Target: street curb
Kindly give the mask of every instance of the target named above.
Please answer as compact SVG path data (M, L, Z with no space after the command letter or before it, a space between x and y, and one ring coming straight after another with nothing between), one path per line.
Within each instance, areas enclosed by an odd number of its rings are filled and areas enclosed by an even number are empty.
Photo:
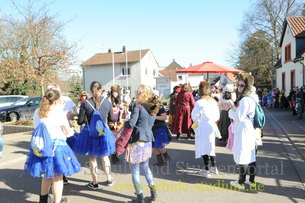
M272 122L270 119L269 121L273 129L287 154L287 158L290 160L298 175L302 183L304 190L305 188L305 167L304 169L305 162L304 158L300 152L295 146L287 134L287 132L280 124L274 116L266 109L264 109L272 119Z
M22 132L33 131L34 129L34 127L26 126L9 125L3 125L3 135L7 134L18 133Z

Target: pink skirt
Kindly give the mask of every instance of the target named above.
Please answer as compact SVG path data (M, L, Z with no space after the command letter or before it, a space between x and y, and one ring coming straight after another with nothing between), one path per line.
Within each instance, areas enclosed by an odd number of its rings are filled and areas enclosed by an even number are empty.
M231 123L228 128L228 138L226 148L230 150L232 150L233 146L234 139L234 135L232 131L232 124L234 123Z

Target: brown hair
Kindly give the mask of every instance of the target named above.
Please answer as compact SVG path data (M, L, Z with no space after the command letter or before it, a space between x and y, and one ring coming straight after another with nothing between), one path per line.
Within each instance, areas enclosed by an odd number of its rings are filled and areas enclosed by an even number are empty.
M100 98L101 94L99 90L103 89L102 88L101 84L97 81L95 81L91 83L90 88L90 92L91 90L93 100L95 104L95 106L98 110L100 103Z
M50 108L53 103L60 98L60 92L58 90L52 89L48 89L50 90L47 90L42 98L42 99L39 106L39 117L44 118L46 118L48 115L49 110L50 112Z
M191 90L190 86L186 83L184 84L183 84L181 88L181 92L190 92Z
M201 99L206 96L210 96L209 97L211 96L211 91L210 86L208 81L201 81L199 85L198 92L199 99Z
M80 99L82 99L83 96L86 96L86 101L89 97L89 95L86 91L82 91L80 95Z
M111 87L111 91L110 95L111 101L115 103L116 104L120 104L122 103L121 98L121 90L122 90L120 86L118 85L112 85ZM118 94L119 95L115 98L113 95L113 92L117 92Z
M235 102L236 104L245 96L249 94L251 94L253 85L254 85L254 80L253 76L249 73L248 73L242 72L244 73L240 73L237 77L237 85L239 81L244 81L245 85L245 86L242 93L240 93L238 92L238 88L236 88L236 92L237 98Z

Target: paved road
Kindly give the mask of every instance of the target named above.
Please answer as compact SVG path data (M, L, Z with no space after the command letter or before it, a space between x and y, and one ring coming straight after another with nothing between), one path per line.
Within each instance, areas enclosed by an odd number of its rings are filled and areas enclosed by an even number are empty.
M266 109L267 122L264 131L263 146L259 148L257 160L257 180L259 187L256 191L252 191L247 187L247 191L240 191L228 190L230 181L237 179L238 175L235 171L236 167L233 161L232 153L224 147L222 142L217 141L217 163L221 173L210 178L205 178L195 173L203 166L203 161L199 159L194 159L194 141L183 139L178 141L174 139L167 148L172 159L169 167L152 167L158 191L159 199L155 202L256 202L305 202L305 166L304 162L305 148L305 120L296 120L289 111L274 109ZM23 167L32 132L22 133L4 135L5 143L4 153L5 158L0 160L0 202L37 202L39 198L40 184L41 179L32 177L28 174L23 172ZM95 202L127 202L134 197L129 167L122 157L120 163L112 166L112 172L117 184L109 188L105 184L106 179L101 170L99 179L103 188L94 192L84 186L91 180L87 164L87 157L78 156L79 160L83 167L82 171L69 178L69 184L64 187L64 194L72 203ZM149 191L144 190L145 202L149 202ZM145 190L146 186L145 178L141 177ZM157 158L153 157L151 163L155 162Z

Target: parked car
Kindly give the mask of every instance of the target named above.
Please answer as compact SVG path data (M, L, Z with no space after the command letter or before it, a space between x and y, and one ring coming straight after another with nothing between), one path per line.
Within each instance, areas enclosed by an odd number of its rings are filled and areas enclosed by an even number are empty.
M8 106L21 99L26 98L29 96L19 95L0 95L0 107Z
M12 105L0 108L0 122L14 121L22 119L28 120L26 119L32 119L33 116L35 111L39 106L41 99L41 97L29 97L17 101L14 103Z

